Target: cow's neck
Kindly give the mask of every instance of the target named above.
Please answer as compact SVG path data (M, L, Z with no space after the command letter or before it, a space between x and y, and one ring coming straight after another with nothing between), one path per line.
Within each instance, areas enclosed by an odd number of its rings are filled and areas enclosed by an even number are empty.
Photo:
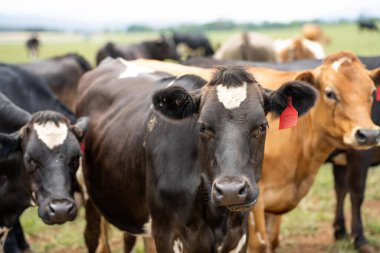
M260 185L264 194L266 210L274 212L285 212L293 209L306 194L309 190L314 180L319 168L335 148L329 141L321 126L315 123L317 115L317 111L313 110L298 120L298 125L294 128L280 131L277 129L278 121L272 121L271 128L268 132L264 158L263 175Z

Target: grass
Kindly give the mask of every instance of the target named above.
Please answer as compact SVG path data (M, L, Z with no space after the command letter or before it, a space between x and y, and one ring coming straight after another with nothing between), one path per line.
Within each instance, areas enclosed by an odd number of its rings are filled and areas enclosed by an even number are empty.
M335 202L332 180L332 173L329 165L325 165L321 169L311 190L296 209L284 216L281 233L281 244L280 253L311 252L351 253L355 251L349 240L335 243L332 238L332 224ZM36 208L30 208L22 215L22 222L34 249L36 253L61 253L68 252L73 253L86 252L82 234L85 225L83 210L79 213L79 217L74 221L60 226L46 226L37 217ZM103 34L95 34L91 35L44 33L41 36L42 45L40 53L42 58L52 57L70 52L76 52L81 54L94 64L96 51L109 40L127 44L157 37L157 33ZM380 48L378 44L380 37L380 32L360 32L354 24L323 26L325 33L333 40L326 48L326 54L343 50L348 50L360 55L380 55ZM380 168L370 170L367 183L366 200L363 210L363 217L366 233L371 244L380 251L380 184ZM29 61L24 46L28 33L0 33L0 62L17 63ZM275 38L288 38L300 34L300 28L261 30L259 31ZM217 45L239 31L230 31L226 32L212 32L208 33L213 45ZM111 238L113 252L122 252L122 235L114 228ZM347 200L346 207L347 214L350 207ZM141 241L137 252L142 252Z
M354 253L355 250L350 240L334 242L332 235L332 224L335 205L335 200L331 167L330 165L323 165L320 170L315 182L307 196L303 199L298 207L284 216L281 231L281 245L278 252L281 253L309 252L322 253ZM21 221L36 253L75 253L86 252L82 234L84 230L85 223L84 218L84 210L80 211L79 216L74 222L70 222L59 226L48 226L43 224L37 217L37 208L29 208L23 215ZM365 231L371 245L377 249L380 250L380 208L380 200L379 196L380 188L380 166L369 170L366 194L366 198L363 210L363 218L365 227ZM122 253L122 235L117 229L113 229L111 236L111 244L112 252ZM143 252L141 241L137 249L137 253ZM346 215L350 210L350 206L347 199L346 206ZM347 222L351 221L347 218Z
M40 52L41 58L46 58L64 54L70 52L76 52L81 54L94 65L96 52L108 41L114 41L119 43L128 44L159 37L159 33L150 32L148 33L129 33L101 34L71 34L49 33L41 33L40 38L42 43ZM355 24L343 24L339 25L331 25L322 27L326 34L331 38L331 42L325 49L327 54L343 50L348 50L360 55L380 55L380 48L377 43L380 39L380 32L359 31ZM28 38L29 34L25 33L12 34L10 33L0 33L0 62L17 63L29 61L24 45L25 40ZM293 27L295 28L262 30L258 31L276 39L282 39L291 37L301 35L301 27ZM211 32L207 33L212 43L215 47L220 44L234 34L240 31L224 31L222 32Z

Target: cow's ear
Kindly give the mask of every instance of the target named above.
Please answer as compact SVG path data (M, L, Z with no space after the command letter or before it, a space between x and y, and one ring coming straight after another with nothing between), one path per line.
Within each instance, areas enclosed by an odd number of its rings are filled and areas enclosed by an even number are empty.
M380 86L380 68L375 68L377 69L370 70L369 73L376 86Z
M310 71L306 71L301 73L295 78L296 81L300 81L308 83L314 86L316 85L316 77L315 79L314 74Z
M291 97L292 101L292 105L297 111L299 116L305 114L309 109L313 107L316 101L317 97L317 93L316 89L309 84L305 82L296 81L292 81L284 84L278 89L273 91L269 90L264 90L265 106L265 113L271 112L275 117L279 116L288 105L289 97Z
M0 159L2 159L6 158L12 153L20 149L20 136L19 132L15 132L17 133L9 134L0 133Z
M71 129L79 141L81 141L82 140L84 136L87 131L89 123L89 118L87 117L80 117L75 124L71 126Z
M152 100L155 110L164 116L173 119L179 120L193 115L198 113L200 103L201 91L197 89L194 93L190 93L182 87L174 86L158 91L154 94Z

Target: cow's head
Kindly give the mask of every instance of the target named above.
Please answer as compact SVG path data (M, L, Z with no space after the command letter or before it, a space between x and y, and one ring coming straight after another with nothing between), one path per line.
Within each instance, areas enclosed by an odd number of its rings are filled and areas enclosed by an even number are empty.
M66 117L56 112L50 111L42 111L31 115L30 119L26 125L19 131L13 134L0 134L0 140L3 150L0 154L3 158L8 157L10 153L18 151L22 152L23 164L28 175L33 200L38 204L39 208L38 213L42 220L48 224L58 224L72 220L76 217L77 211L77 207L73 199L73 195L75 184L75 174L79 166L79 161L81 154L80 146L79 142L83 136L87 126L88 120L84 118L79 119L75 125L71 125Z
M379 144L380 138L380 128L373 123L371 119L371 107L373 100L373 94L375 90L375 83L379 85L380 77L380 68L369 72L355 55L347 52L342 52L327 57L322 65L313 71L307 71L300 74L296 79L306 81L314 85L320 91L320 98L317 102L313 114L315 115L316 125L322 128L323 133L334 146L344 148L350 147L359 148L367 148Z
M180 87L173 86L156 92L153 97L154 108L165 117L176 120L180 120L192 115L198 118L199 135L207 164L204 172L212 180L211 199L216 206L223 206L234 211L247 210L256 202L259 192L257 182L261 175L266 130L268 126L266 115L269 111L278 116L287 106L288 97L292 97L294 106L301 115L310 109L314 104L316 97L316 93L310 85L302 82L293 82L286 84L276 91L263 90L253 76L240 67L219 67L211 81L201 89L191 93Z

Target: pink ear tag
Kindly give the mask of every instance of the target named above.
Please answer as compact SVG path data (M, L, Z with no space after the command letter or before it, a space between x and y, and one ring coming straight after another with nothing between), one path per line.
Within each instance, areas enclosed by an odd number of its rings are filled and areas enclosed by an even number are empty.
M280 116L279 126L279 130L293 127L297 125L298 116L298 112L297 111L292 105L292 98L290 97L288 97L288 105L283 112L282 112Z
M85 144L86 143L82 142L80 144L80 148L83 155L85 151Z
M380 87L379 85L376 89L376 101L380 101Z

